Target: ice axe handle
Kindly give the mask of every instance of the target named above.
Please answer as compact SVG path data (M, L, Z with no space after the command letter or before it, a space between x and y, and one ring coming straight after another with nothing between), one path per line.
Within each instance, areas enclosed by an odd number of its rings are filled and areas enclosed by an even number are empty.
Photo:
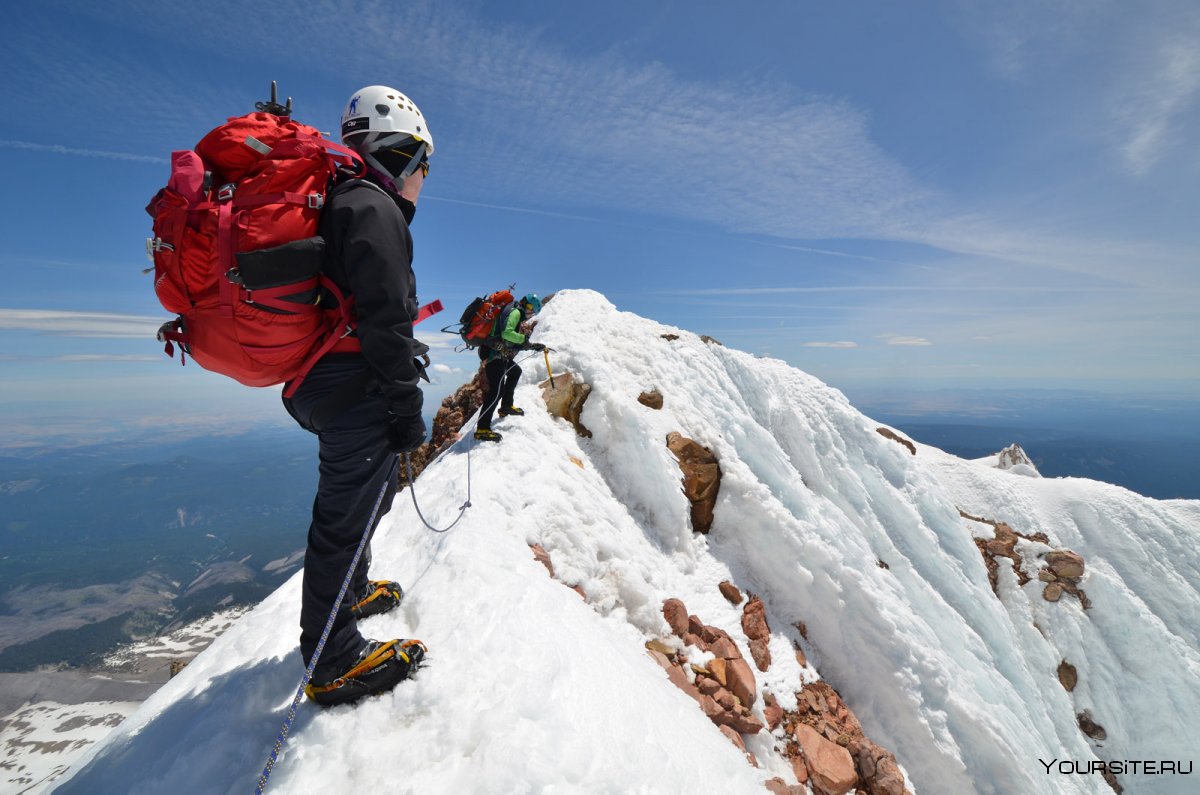
M551 387L555 389L555 385L551 368L548 354L550 349L544 347L543 352Z

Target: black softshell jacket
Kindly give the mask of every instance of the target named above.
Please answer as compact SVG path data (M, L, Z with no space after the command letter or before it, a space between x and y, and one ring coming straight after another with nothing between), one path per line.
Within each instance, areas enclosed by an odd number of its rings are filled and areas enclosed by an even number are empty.
M419 415L423 403L414 358L427 348L413 339L413 321L417 313L416 282L411 266L413 245L407 222L396 201L380 187L363 179L353 179L340 183L331 190L320 220L320 233L326 242L324 272L347 294L353 296L357 328L363 355L369 365L392 414L399 416Z

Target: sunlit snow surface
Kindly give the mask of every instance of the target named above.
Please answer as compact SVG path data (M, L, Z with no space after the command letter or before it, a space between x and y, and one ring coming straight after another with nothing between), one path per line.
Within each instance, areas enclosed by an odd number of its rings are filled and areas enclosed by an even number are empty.
M405 491L375 537L373 575L399 579L408 589L402 609L363 623L371 637L419 637L430 646L430 662L417 679L357 705L321 710L304 703L268 789L284 793L762 793L764 778L794 779L765 732L747 742L764 768L754 768L644 652L644 641L669 635L660 606L670 596L747 647L738 612L716 590L724 578L764 598L772 630L773 667L757 681L792 707L791 693L818 672L841 692L873 739L895 752L916 793L1109 793L1101 777L1047 773L1041 760L1196 759L1199 737L1192 717L1200 713L1200 502L1158 502L1092 481L1033 478L980 466L919 445L917 455L881 435L840 393L795 368L702 341L694 335L617 310L598 293L569 290L546 305L534 338L551 346L554 372L572 372L594 387L581 419L594 435L588 440L539 409L543 356L528 356L517 400L529 413L495 424L506 436L499 446L461 441L421 476L416 493L426 516L437 527L450 523L469 494L472 506L453 531L435 535L421 524ZM211 646L109 737L58 792L252 792L304 669L297 653L299 573ZM1052 546L1021 541L1029 571L1050 547L1071 547L1087 560L1088 612L1073 597L1045 603L1036 577L1021 589L1012 570L1001 566L997 599L973 537L991 529L960 516L959 509L1030 534L1044 531ZM664 442L674 430L713 449L723 474L713 530L708 537L693 534L675 460ZM1194 792L1196 775L1121 778L1129 793ZM1074 715L1087 708L1108 733L1101 749L1080 732ZM791 650L800 620L807 625L810 668L801 671ZM1068 694L1055 675L1063 658L1079 668L1080 684ZM532 558L531 542L549 550L560 583ZM665 396L659 412L636 402L650 388Z

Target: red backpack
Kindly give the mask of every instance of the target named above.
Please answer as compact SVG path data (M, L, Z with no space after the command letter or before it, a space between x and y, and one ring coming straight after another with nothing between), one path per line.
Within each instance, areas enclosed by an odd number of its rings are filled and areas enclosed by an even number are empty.
M352 296L346 297L322 272L324 241L318 234L319 216L340 167L357 177L366 172L358 153L325 139L316 129L290 120L290 99L286 109L272 102L265 111L232 118L206 135L192 151L173 151L170 179L146 207L153 220L153 237L146 244L154 263L155 291L163 307L179 316L158 330L167 354L173 356L174 342L204 368L227 375L246 385L261 387L290 382L284 395L290 396L320 357L329 352L361 350L357 338L348 336L355 326ZM337 307L327 309L320 304L325 291L337 298ZM415 323L441 308L439 301L423 308Z
M504 309L512 304L514 299L511 291L506 289L473 300L464 311L461 317L459 334L468 348L475 348L481 345L485 345L494 334L496 321Z

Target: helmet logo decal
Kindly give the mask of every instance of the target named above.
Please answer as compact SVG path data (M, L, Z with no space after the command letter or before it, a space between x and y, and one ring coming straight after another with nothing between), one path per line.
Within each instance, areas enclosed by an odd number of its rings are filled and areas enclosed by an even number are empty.
M357 105L362 95L355 95L350 101L349 106L347 112L349 115L353 115L357 113Z

